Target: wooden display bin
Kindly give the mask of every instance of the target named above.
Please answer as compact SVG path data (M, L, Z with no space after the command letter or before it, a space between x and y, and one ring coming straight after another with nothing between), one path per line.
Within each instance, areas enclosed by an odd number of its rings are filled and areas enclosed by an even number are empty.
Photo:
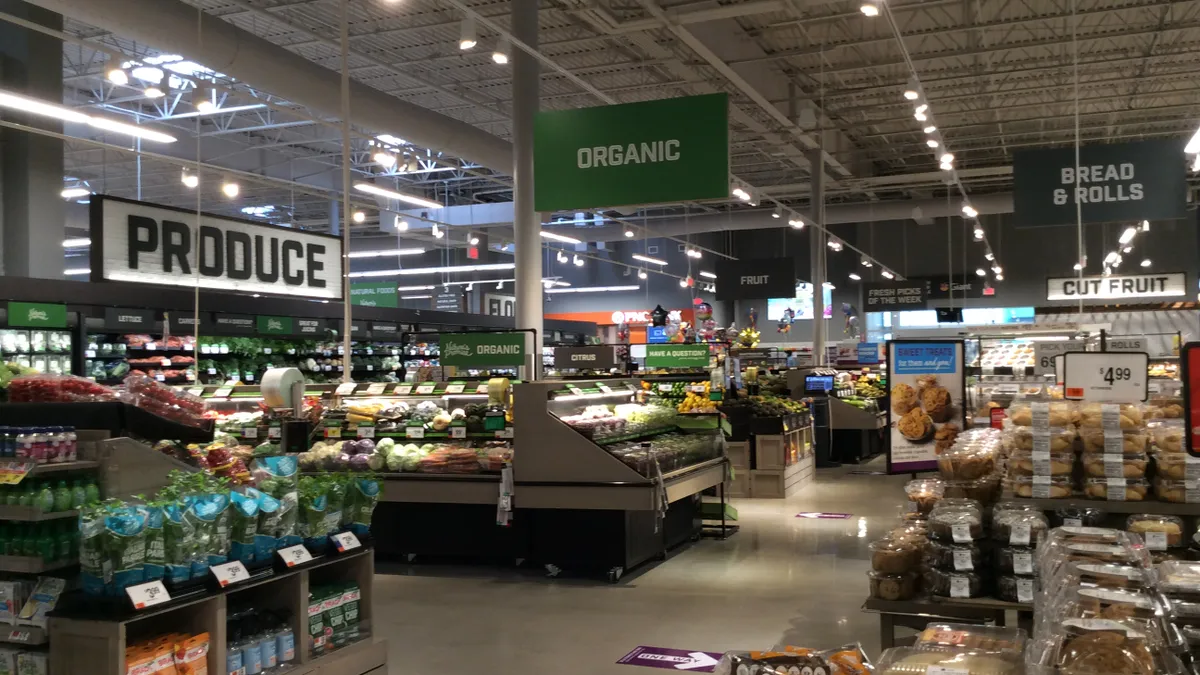
M750 496L754 498L787 498L796 494L813 480L815 473L815 466L814 457L810 454L796 463L782 469L755 469L750 472Z
M726 496L731 497L751 497L750 482L752 470L747 468L739 468L735 467L733 477L727 481L725 489Z
M751 469L751 443L748 441L726 441L726 447L727 455L731 466L737 469Z

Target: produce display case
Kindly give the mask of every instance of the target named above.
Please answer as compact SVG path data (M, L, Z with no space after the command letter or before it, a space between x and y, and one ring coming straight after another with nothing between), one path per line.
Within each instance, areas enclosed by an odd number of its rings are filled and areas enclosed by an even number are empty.
M72 333L66 330L18 329L0 329L0 361L15 363L22 367L50 374L70 374L72 370Z

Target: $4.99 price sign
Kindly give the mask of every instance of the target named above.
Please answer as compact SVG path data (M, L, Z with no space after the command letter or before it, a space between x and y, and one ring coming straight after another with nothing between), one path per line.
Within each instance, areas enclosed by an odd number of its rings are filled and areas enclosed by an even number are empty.
M1118 403L1147 400L1148 395L1148 354L1142 353L1095 352L1072 352L1064 355L1064 398L1071 400L1086 400L1090 402L1102 402Z

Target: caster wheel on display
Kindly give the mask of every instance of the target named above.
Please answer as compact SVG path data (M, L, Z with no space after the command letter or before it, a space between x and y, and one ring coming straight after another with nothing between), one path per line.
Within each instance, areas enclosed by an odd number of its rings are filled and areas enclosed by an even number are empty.
M608 572L608 579L609 583L617 583L620 579L624 571L623 567L612 567Z
M551 564L547 564L544 566L547 576L553 578L558 576L561 572L561 568L555 565Z
M410 553L405 556L407 562L411 563L415 561L416 557L416 553Z
M516 558L514 564L518 567L522 566L525 560L524 558Z

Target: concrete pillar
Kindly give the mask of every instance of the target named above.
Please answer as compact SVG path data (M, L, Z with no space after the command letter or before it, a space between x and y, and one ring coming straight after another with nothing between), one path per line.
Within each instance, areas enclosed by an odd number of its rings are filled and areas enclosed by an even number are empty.
M811 191L812 219L817 226L811 228L810 261L810 282L813 287L813 356L815 365L825 365L827 327L823 320L824 312L823 286L826 280L825 263L826 238L823 228L825 224L823 150L818 148L808 151L811 167Z
M341 236L340 200L336 199L330 199L328 209L328 215L330 226L330 233L336 236Z
M516 329L535 329L537 338L526 342L526 353L532 355L530 379L541 376L541 347L543 332L543 300L540 220L534 208L533 159L533 137L534 119L539 107L539 65L536 59L519 48L514 48L512 56L513 83L512 136L514 159L514 212ZM513 36L536 50L538 35L538 0L512 0L510 13Z
M57 139L0 127L0 275L45 278L63 278L64 265L63 248L65 210L61 192L64 187L63 142ZM62 43L57 39L4 22L0 22L0 88L55 103L62 102ZM0 0L0 10L60 31L63 26L62 16L18 0ZM9 121L61 133L62 123L54 120L5 111L2 116Z

